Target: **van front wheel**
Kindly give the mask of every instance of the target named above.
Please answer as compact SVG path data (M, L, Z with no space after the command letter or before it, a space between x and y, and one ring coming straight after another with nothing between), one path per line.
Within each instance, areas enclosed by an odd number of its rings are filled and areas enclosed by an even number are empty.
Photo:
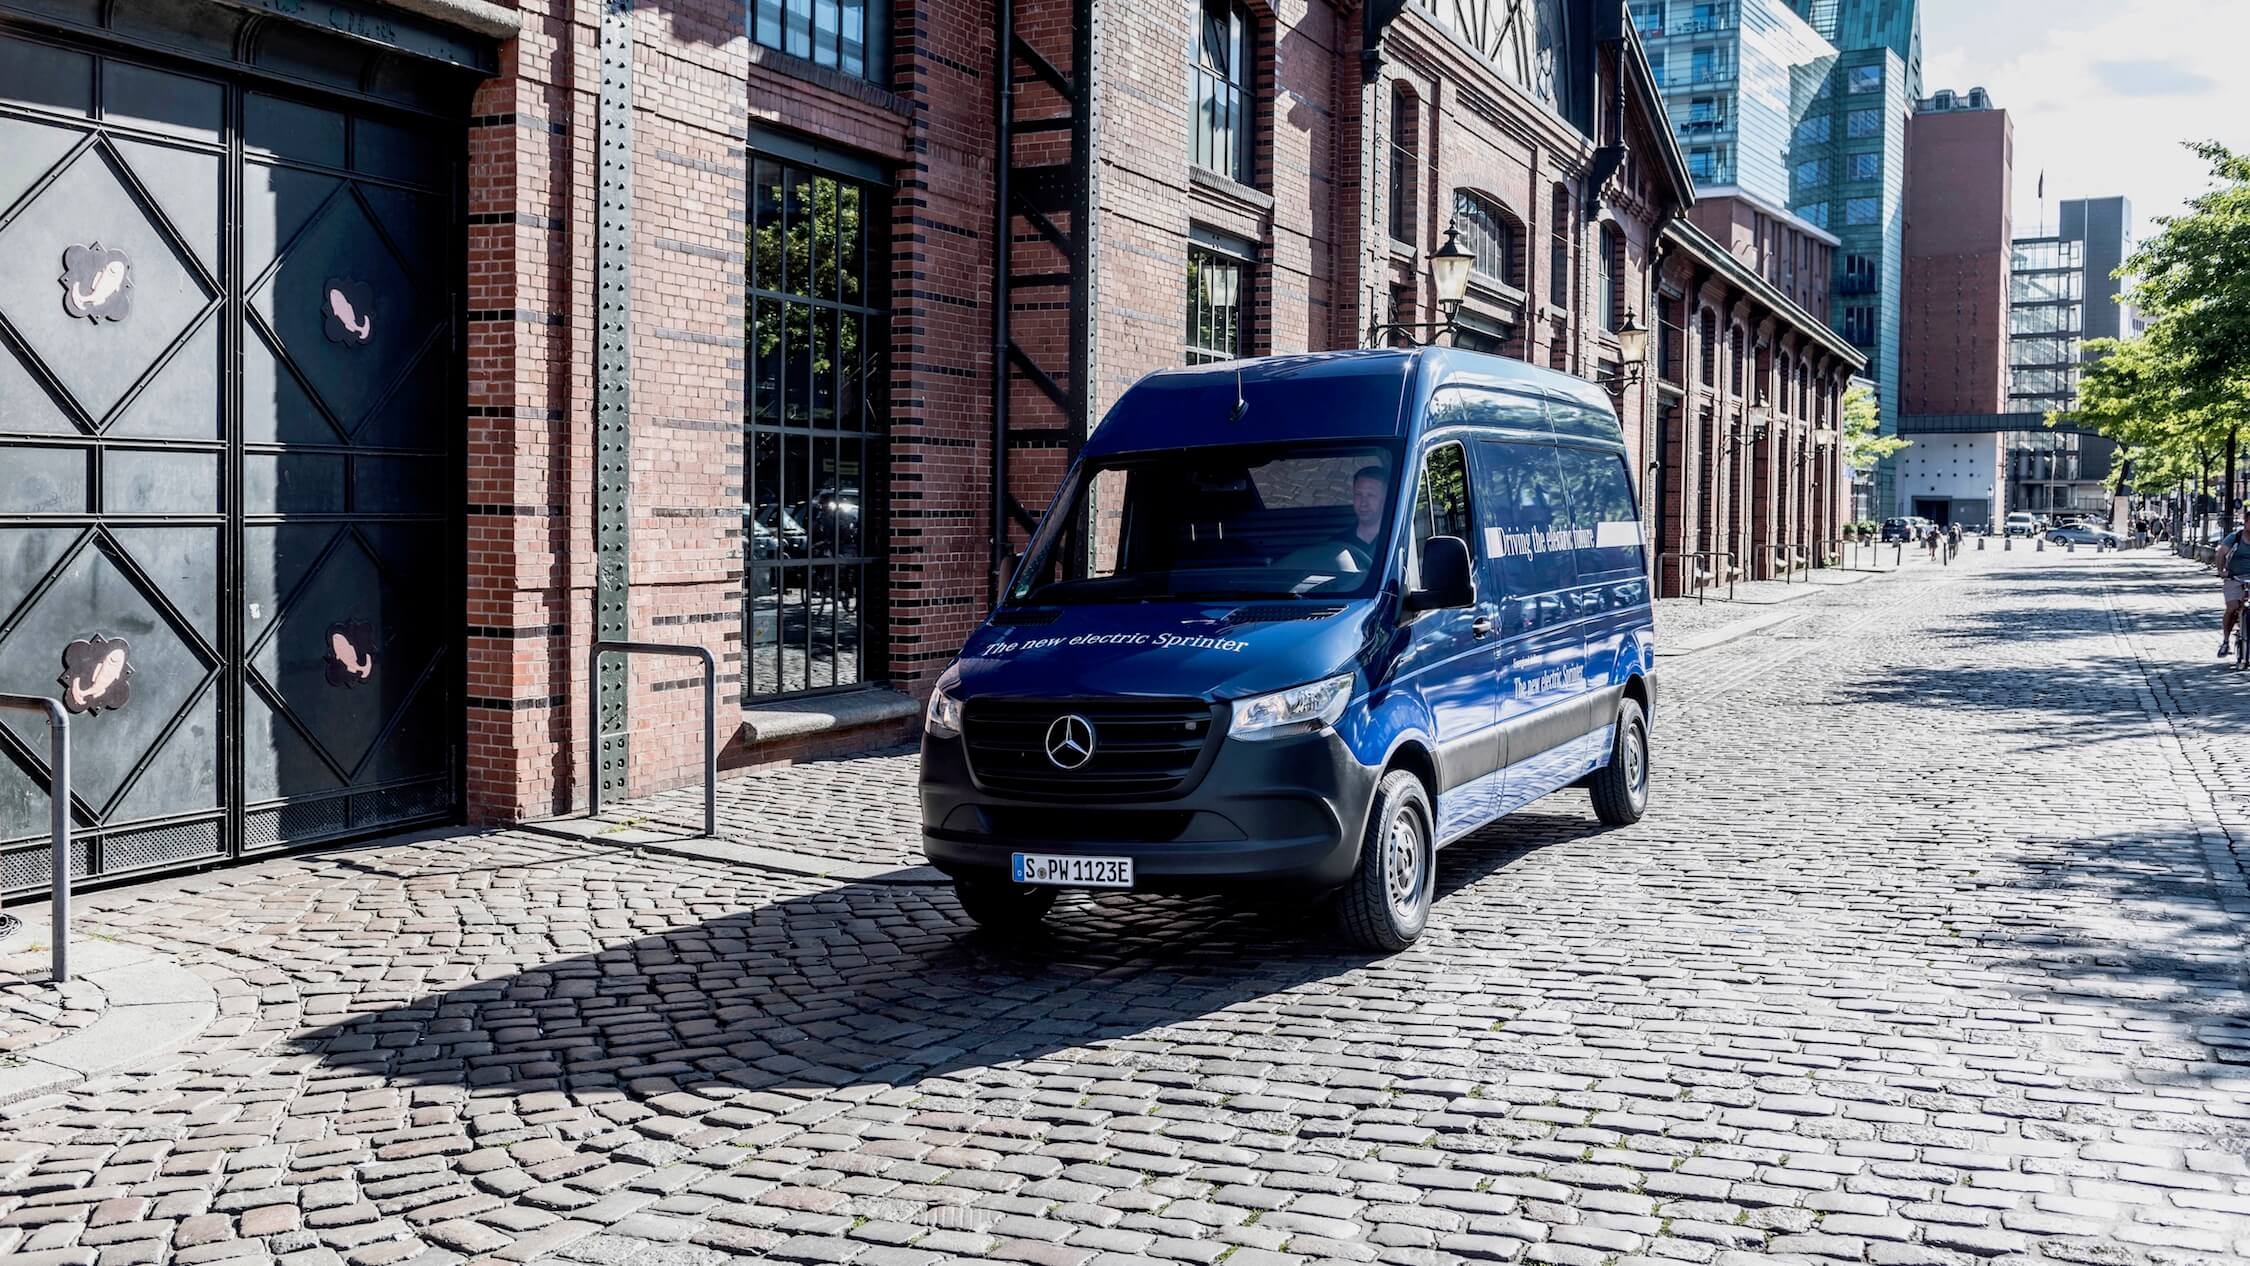
M1646 811L1648 796L1649 760L1648 730L1640 702L1628 698L1621 700L1613 738L1613 748L1609 763L1589 777L1588 783L1595 812L1603 823L1613 826L1628 826L1640 820Z
M1433 900L1435 854L1428 798L1420 781L1407 771L1391 771L1379 783L1354 876L1336 896L1336 912L1341 929L1352 942L1366 949L1386 953L1404 950L1417 939L1425 927Z
M963 878L955 879L956 896L966 914L981 927L997 933L1018 934L1032 931L1042 922L1056 901L1057 890L1050 887L1025 886L998 879Z

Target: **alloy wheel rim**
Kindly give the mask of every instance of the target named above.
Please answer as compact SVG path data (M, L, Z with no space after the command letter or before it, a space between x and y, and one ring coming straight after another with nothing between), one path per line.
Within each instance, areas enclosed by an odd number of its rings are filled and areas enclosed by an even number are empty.
M1421 836L1411 810L1402 809L1393 819L1385 844L1385 872L1386 894L1394 916L1402 923L1411 922L1418 912L1423 886Z
M1625 768L1628 788L1637 802L1645 791L1647 771L1643 734L1638 723L1627 726L1624 747Z

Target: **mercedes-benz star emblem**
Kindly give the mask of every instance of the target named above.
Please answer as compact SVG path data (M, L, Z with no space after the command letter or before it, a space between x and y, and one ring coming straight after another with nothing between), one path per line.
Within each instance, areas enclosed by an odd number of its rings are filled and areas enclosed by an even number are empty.
M1045 734L1045 749L1050 762L1060 769L1073 770L1084 766L1094 755L1095 739L1092 725L1085 717L1075 714L1064 714L1052 722Z

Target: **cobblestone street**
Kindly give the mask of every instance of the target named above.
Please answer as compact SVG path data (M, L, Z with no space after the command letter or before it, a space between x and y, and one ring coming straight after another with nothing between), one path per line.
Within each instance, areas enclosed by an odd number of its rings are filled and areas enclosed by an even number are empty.
M2216 585L2171 557L1990 551L1756 609L1791 618L1662 667L1654 807L1638 827L1606 831L1572 791L1447 850L1429 933L1395 958L1342 953L1315 912L1140 897L1065 900L1044 943L1014 946L969 930L948 889L901 870L919 863L910 752L761 774L727 785L721 821L738 844L865 867L850 881L517 830L308 854L85 895L79 933L162 953L212 986L217 1017L170 1056L0 1109L0 1259L14 1264L544 1262L679 1266L745 1257L899 1266L979 1257L1046 1264L1515 1261L2214 1262L2250 1259L2250 988L2246 988L2250 680L2215 661ZM7 1036L76 1022L83 997L28 1002L17 990ZM693 822L692 790L627 807L618 823Z

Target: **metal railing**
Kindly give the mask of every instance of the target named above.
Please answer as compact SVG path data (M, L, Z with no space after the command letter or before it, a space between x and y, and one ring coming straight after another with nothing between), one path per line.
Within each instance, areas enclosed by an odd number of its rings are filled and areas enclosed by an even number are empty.
M1734 564L1734 553L1723 551L1677 551L1663 557L1679 560L1683 597L1690 588L1699 604L1705 600L1707 590L1722 581L1727 589L1726 600L1732 601L1739 570ZM1714 561L1720 569L1716 570L1706 560Z
M50 910L51 973L56 984L69 981L68 933L71 874L70 828L71 824L70 757L67 714L61 703L53 698L0 693L0 710L36 712L45 716L49 735L52 856Z
M1803 544L1771 544L1764 547L1769 555L1773 572L1786 585L1797 583L1798 571L1809 571L1808 550Z
M589 656L589 723L594 737L589 746L589 817L599 814L601 799L600 752L604 736L601 732L597 700L594 695L604 653L675 656L697 658L702 662L704 695L704 835L716 837L716 784L717 762L716 720L716 660L707 646L607 640L594 642Z

